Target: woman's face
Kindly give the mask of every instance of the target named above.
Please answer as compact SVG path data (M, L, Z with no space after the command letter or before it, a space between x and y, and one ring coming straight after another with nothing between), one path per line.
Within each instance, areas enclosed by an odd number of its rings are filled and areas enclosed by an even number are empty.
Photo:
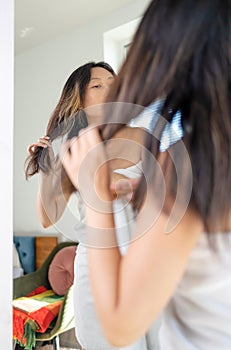
M114 77L110 72L103 68L99 67L96 67L91 69L91 76L90 81L86 87L86 89L83 103L85 108L95 105L104 103L109 91L110 87L114 80Z

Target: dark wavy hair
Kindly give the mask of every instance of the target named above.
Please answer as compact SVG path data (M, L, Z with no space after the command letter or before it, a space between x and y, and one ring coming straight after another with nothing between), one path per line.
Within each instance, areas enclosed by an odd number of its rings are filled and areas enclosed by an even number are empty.
M181 115L181 125L184 133L183 140L188 152L191 162L193 174L193 184L190 204L199 214L203 221L206 231L211 232L217 228L227 229L227 221L231 208L231 57L231 0L152 0L141 21L126 59L112 88L108 101L114 102L118 101L147 106L161 98L165 99L160 111L161 116L170 123L178 111ZM130 113L123 113L122 106L119 114L117 110L105 117L105 125L100 129L105 140L110 138L119 128L119 123L127 123L134 115ZM160 143L156 138L147 136L147 147L156 157L160 157ZM144 181L137 191L135 198L139 207L144 199ZM173 191L176 186L176 178L173 167L170 167L170 187ZM159 133L159 141L163 130L160 119L156 124L155 133ZM147 173L152 171L148 163L143 163ZM106 124L109 117L115 122L114 126ZM166 160L170 165L170 157ZM168 193L170 199L172 194Z
M67 138L71 138L78 135L79 130L87 126L88 125L86 116L83 109L83 103L87 84L89 83L91 76L91 69L98 67L103 68L110 72L114 77L115 73L113 68L105 62L90 62L79 67L69 76L63 88L60 99L51 116L46 131L46 135L50 137L51 142L61 136L67 134ZM40 170L45 173L49 172L51 166L47 148L38 147L32 156L27 157L25 164L25 174L27 179L36 174Z

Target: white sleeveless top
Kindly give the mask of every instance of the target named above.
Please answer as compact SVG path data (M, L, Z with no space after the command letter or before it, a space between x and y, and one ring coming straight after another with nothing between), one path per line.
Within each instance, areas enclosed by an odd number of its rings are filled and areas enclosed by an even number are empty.
M79 212L80 220L76 226L76 233L79 243L75 260L75 269L74 292L75 330L77 339L84 349L93 350L154 350L158 324L156 327L154 324L151 330L132 344L128 346L120 348L116 348L109 344L105 337L96 312L93 297L90 286L88 261L87 256L86 236L85 217L85 213L84 206L80 197L79 198ZM135 214L130 204L126 202L127 201L121 198L113 201L113 207L117 241L121 254L125 254L128 246L132 237L132 232L135 221ZM128 177L134 177L140 175L139 165L124 169L119 169L115 171Z
M231 233L220 234L216 234L217 252L212 251L208 244L207 236L203 232L196 247L191 254L185 273L174 294L163 313L162 323L159 335L160 350L231 350Z

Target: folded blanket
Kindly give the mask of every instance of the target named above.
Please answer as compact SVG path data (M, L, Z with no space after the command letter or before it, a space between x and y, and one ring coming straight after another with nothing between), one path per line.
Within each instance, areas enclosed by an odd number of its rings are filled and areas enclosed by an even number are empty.
M13 337L15 341L25 348L25 350L31 350L35 346L36 340L36 332L44 333L47 329L52 321L58 314L62 303L64 298L65 297L57 295L51 290L47 290L45 287L41 286L25 297L18 298L13 300Z

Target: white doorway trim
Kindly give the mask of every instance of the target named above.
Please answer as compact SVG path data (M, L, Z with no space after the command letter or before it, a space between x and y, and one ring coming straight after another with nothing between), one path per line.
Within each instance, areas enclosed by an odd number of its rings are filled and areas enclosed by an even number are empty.
M0 276L1 280L0 317L0 339L1 349L11 349L12 347L12 266L13 218L12 219L13 197L13 114L14 64L14 0L0 0L0 48L1 52L0 57L0 129L0 157L1 161L0 166Z

